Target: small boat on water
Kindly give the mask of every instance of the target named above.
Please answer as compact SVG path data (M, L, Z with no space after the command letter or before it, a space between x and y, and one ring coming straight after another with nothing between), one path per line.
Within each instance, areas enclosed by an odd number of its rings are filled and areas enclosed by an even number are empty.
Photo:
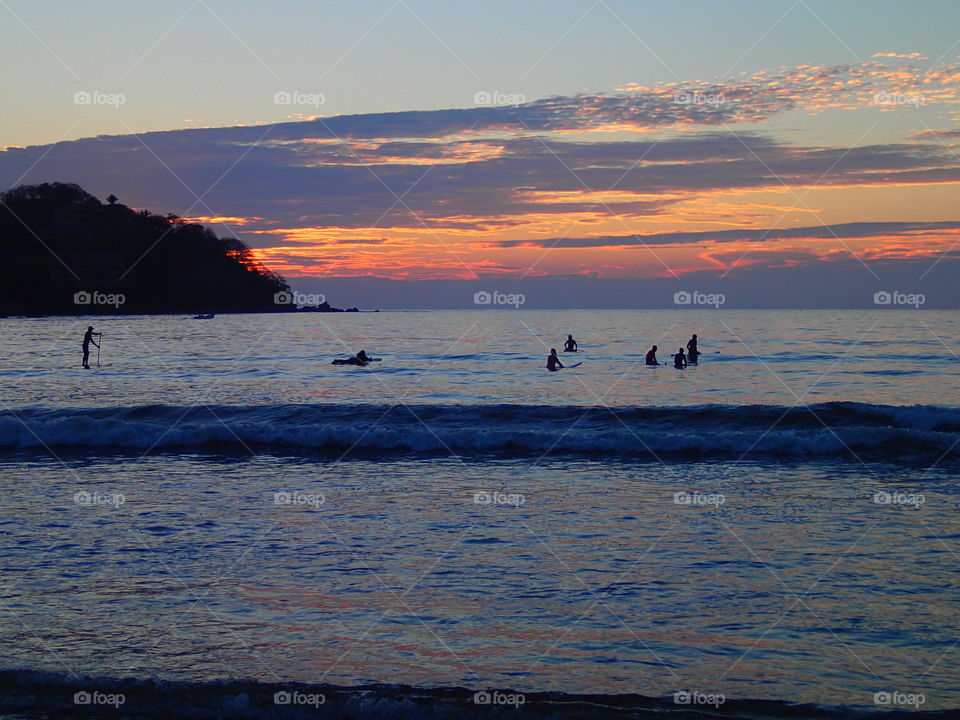
M207 314L200 314L196 315L193 319L204 320L214 319L215 315L214 313L209 313Z

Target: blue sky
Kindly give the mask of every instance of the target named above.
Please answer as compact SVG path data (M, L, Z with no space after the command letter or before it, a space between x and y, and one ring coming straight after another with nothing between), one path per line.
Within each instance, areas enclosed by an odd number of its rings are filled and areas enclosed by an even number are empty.
M781 2L768 0L656 2L592 1L511 2L494 0L480 4L439 0L417 0L338 3L297 1L269 3L217 0L187 0L158 3L106 1L80 4L34 0L4 0L0 5L0 52L5 105L0 121L0 145L45 144L60 139L188 127L267 123L292 117L291 109L272 104L273 94L280 89L322 94L326 102L317 110L325 115L465 107L479 90L521 94L530 100L555 95L610 91L627 83L711 79L739 73L812 63L830 65L866 59L876 52L922 52L933 62L956 51L960 25L960 4L951 2L906 3L887 0ZM79 114L71 101L76 90L124 94L123 107L91 107Z

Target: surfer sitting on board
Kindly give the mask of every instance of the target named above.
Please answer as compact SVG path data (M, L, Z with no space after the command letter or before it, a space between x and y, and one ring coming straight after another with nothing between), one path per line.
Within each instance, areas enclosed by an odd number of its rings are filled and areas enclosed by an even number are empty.
M653 345L651 350L647 352L645 361L647 366L655 366L661 364L657 361L656 356L657 346Z
M564 368L563 364L559 360L556 349L551 349L550 354L547 359L547 364L546 366L549 371L555 371L559 369Z
M577 342L572 338L572 335L568 335L568 337L564 345L564 351L569 352L576 352L578 348Z
M675 368L679 369L683 369L687 367L687 359L684 353L684 349L680 347L678 354L674 355L674 364Z
M88 326L88 327L83 339L82 346L83 355L82 366L86 369L90 369L88 362L89 358L89 347L90 343L99 348L99 345L93 340L93 336L95 335L93 326Z
M690 363L697 363L699 352L697 344L697 334L693 334L687 345L688 354Z

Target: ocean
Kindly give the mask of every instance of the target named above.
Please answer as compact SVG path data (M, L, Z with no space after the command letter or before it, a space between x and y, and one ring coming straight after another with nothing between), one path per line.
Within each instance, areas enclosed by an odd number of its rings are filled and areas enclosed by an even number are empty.
M0 318L5 351L0 359L0 717L484 717L499 711L543 717L761 717L947 716L960 708L958 471L960 426L957 313L949 311L573 311L478 310L474 311L225 315L202 321L180 316ZM651 344L665 363L696 332L701 362L684 370L643 365ZM99 367L80 367L80 341L88 324L103 332ZM559 354L569 369L548 373L545 358L572 332L581 352ZM329 364L362 349L381 360L363 368Z

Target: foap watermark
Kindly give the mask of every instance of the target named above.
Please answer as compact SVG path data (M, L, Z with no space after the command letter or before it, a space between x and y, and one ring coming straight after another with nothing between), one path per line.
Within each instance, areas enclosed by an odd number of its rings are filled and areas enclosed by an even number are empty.
M273 102L277 105L284 105L307 106L318 107L324 104L326 100L325 95L318 93L309 93L298 91L291 91L281 90L273 94Z
M684 690L675 692L673 696L673 702L678 705L710 705L716 708L725 703L725 696L720 693L706 693L694 690Z
M514 507L518 507L526 503L525 495L516 493L505 493L497 491L476 491L473 496L473 500L474 504L483 505L505 505Z
M723 93L705 93L698 91L678 91L674 93L673 101L675 104L688 105L696 105L700 106L705 105L715 107L724 104L726 100Z
M310 706L317 708L324 704L326 699L324 694L320 693L305 693L297 691L279 691L274 693L273 699L275 705L285 705Z
M927 100L923 94L881 91L873 95L873 105L901 106L912 106L915 108L926 104Z
M906 506L918 509L926 502L925 495L918 493L904 493L896 491L878 491L873 496L873 503L879 505L885 505Z
M526 99L524 95L515 93L505 93L497 91L487 91L483 90L475 93L473 99L475 105L490 106L518 106L525 103Z
M721 493L706 493L681 491L673 494L673 500L674 504L681 505L708 506L718 507L725 503L725 496Z
M905 693L897 691L879 691L874 693L873 698L874 705L893 706L905 706L912 707L916 709L925 704L926 700L924 693Z
M118 93L106 93L98 91L88 91L82 90L74 93L73 98L74 105L104 105L111 106L117 109L127 101L125 95Z
M903 306L911 306L918 308L926 302L926 298L924 294L920 293L905 293L897 290L891 291L882 290L874 293L873 298L874 305Z
M105 293L97 291L79 291L73 294L73 302L77 305L111 305L115 308L118 308L125 303L125 295L121 293Z
M475 693L473 697L474 704L479 705L492 705L511 706L518 708L525 704L525 694L519 693L484 690Z
M725 303L726 299L724 294L716 293L705 293L698 291L690 291L682 290L674 293L673 298L674 305L686 305L711 306L718 308Z
M304 293L293 291L279 291L274 294L274 304L279 305L289 305L301 307L317 307L325 304L326 300L325 295L317 293Z
M506 305L518 308L525 303L525 295L521 293L504 293L496 290L492 291L480 290L473 294L473 301L475 305Z
M84 691L75 692L73 696L73 701L75 705L108 705L117 708L125 703L125 695L121 693L105 693L98 691Z
M75 504L83 506L102 506L104 505L116 507L125 504L126 500L124 494L114 492L102 493L98 491L77 491L73 497Z
M273 500L275 505L285 505L308 506L316 508L326 503L325 495L321 493L307 493L299 491L278 491L273 494Z

